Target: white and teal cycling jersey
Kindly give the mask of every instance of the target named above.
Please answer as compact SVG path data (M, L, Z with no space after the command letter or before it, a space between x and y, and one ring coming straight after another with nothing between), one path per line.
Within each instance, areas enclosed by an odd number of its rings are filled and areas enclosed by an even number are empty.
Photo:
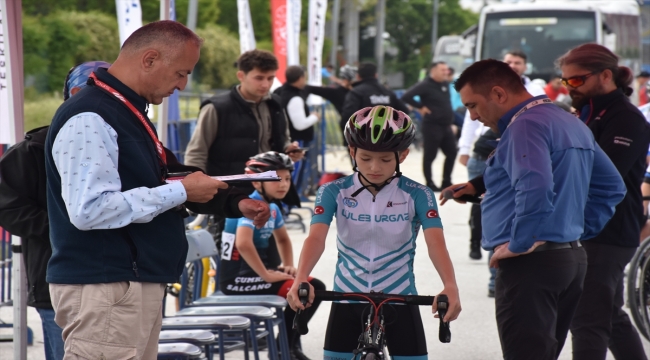
M361 292L380 291L393 294L417 294L414 279L413 265L417 235L421 225L424 229L435 227L442 228L435 198L433 192L425 186L403 176L395 179L379 191L375 197L368 191L364 190L355 197L351 195L362 186L356 173L324 185L318 191L311 224L319 223L330 224L334 215L336 216L338 259L334 282L334 291L347 292Z

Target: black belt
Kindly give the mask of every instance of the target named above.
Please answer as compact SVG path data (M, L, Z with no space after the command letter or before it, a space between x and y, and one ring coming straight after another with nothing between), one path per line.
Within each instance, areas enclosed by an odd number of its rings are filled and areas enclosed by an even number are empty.
M544 244L537 247L533 252L539 252L553 250L566 249L573 248L571 249L576 249L582 247L582 245L579 240L575 240L577 241L573 241L564 243L551 242L547 242Z

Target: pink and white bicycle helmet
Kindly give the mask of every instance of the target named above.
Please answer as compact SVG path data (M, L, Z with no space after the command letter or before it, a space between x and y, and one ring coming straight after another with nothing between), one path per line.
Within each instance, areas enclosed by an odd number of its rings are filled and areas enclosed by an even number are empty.
M412 142L415 136L415 127L410 117L406 114L389 106L380 105L373 107L367 107L357 111L351 116L346 125L344 133L345 138L350 146L370 151L383 152L395 152L406 150Z

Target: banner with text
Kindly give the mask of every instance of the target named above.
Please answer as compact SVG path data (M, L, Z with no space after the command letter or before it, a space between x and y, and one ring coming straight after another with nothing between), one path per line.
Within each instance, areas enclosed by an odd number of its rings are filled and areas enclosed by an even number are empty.
M287 66L300 64L299 51L300 34L301 24L301 17L302 7L301 0L287 0L286 7L287 5L287 22L286 26L287 30Z
M3 30L4 26L0 27L0 144L13 144L17 139L12 139L12 133L13 125L11 124L13 116L11 116L9 106L10 98L7 75L8 71L6 59L9 54L8 43L5 38L5 35ZM6 15L0 10L0 22L6 22Z
M325 34L325 26L327 6L327 0L310 0L309 7L308 34L308 53L307 66L308 84L316 86L322 86L322 75L321 71L322 65L322 56ZM320 104L320 97L310 96L310 103L314 105Z
M116 8L120 40L120 45L122 45L127 38L136 30L142 26L142 11L139 0L116 0Z
M287 6L286 4L287 0L271 0L271 11L272 33L274 53L278 61L279 68L276 74L276 78L283 83L285 82L285 73L287 61Z
M24 132L23 91L23 75L22 24L21 1L2 1L0 8L0 130L0 144L13 144L23 139Z
M250 11L249 0L238 0L237 5L238 13L239 33L240 49L240 53L243 53L247 51L252 50L256 48L256 41L254 35L254 30Z

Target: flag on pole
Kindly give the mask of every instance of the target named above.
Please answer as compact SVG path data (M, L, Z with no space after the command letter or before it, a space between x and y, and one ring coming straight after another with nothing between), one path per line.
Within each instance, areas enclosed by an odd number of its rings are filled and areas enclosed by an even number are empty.
M307 62L308 84L318 86L322 86L322 75L321 71L322 65L322 56L325 34L325 27L327 4L327 0L310 0L309 7L308 38L308 58ZM319 105L322 101L321 97L310 96L309 101L312 105Z
M120 40L120 45L122 45L127 38L136 30L142 26L142 12L139 0L116 0L116 8Z
M13 126L12 122L13 118L10 114L9 104L10 100L10 89L8 85L7 73L11 73L7 67L7 63L6 58L8 57L9 51L5 37L4 26L0 27L0 28L0 144L14 144L17 140L13 134ZM0 22L7 22L6 15L1 10L0 12Z
M299 52L299 45L301 25L301 15L302 7L301 0L286 0L287 16L286 29L287 38L286 42L287 50L287 66L292 65L300 65Z
M254 30L250 11L249 0L237 0L239 31L240 49L240 53L243 53L247 51L252 50L256 48L256 41L254 35Z
M271 0L271 12L272 34L274 49L274 53L278 61L279 68L276 73L276 78L282 83L286 82L285 75L287 60L287 0Z
M0 10L0 144L13 144L23 139L24 131L23 90L23 64L21 6L21 1L3 1Z
M180 121L179 96L178 90L175 90L169 98L168 121L171 122ZM175 0L170 0L169 3L170 8L169 11L169 19L175 21L176 21Z
M168 100L167 119L167 138L166 147L172 151L175 154L179 161L183 161L181 151L180 136L178 130L179 123L181 119L180 117L179 98L179 90L174 90L174 91ZM175 0L169 0L169 20L176 21Z

